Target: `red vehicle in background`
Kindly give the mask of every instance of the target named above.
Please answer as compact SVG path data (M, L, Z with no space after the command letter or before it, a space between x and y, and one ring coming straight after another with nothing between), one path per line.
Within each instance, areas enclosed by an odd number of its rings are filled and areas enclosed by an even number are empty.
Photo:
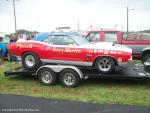
M144 62L150 62L150 34L146 33L131 33L127 35L129 36L126 36L126 34L120 31L116 30L106 30L100 29L102 30L94 30L88 31L88 34L84 37L90 42L112 42L123 45L129 46L132 50L133 59L134 58L139 58Z

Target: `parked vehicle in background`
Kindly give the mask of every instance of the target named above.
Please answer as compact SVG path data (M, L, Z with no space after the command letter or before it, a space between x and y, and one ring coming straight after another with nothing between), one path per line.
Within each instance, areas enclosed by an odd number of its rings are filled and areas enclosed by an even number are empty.
M129 48L125 46L120 45L116 45L111 42L101 42L94 44L89 43L88 41L80 36L73 33L55 32L51 33L48 33L42 34L36 37L29 41L14 42L9 44L8 47L9 52L10 52L16 56L21 57L23 66L27 69L32 70L39 68L42 64L42 63L53 64L61 64L77 66L91 67L95 67L99 72L104 73L110 73L114 71L115 71L115 66L121 63L126 62L131 59L132 54L132 50Z
M146 33L132 33L128 34L128 36L124 35L126 34L122 32L117 30L92 30L90 31L89 31L87 35L84 37L90 42L115 42L113 43L129 46L132 50L133 59L134 58L139 58L144 62L150 62L150 34Z
M3 43L7 46L9 44L10 40L10 38L8 37L3 37Z

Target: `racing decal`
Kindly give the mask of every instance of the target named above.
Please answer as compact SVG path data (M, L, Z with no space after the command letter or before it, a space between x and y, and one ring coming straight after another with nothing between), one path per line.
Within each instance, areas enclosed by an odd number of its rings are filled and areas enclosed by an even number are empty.
M118 58L118 62L122 62L122 58Z
M115 50L109 50L101 49L97 49L91 50L93 49L89 49L88 48L87 53L95 53L108 54L121 54L123 53Z
M97 53L97 49L94 49L94 53Z
M74 49L66 48L65 47L64 52L70 52L77 53L81 53L81 50L79 49Z
M103 53L105 51L103 49L99 49L98 51L99 53Z
M118 51L118 54L122 54L122 52Z
M95 51L92 49L87 49L86 52L89 53L93 53Z
M32 44L27 45L23 44L17 44L16 47L20 49L23 48L32 48Z
M47 49L55 52L59 52L70 53L81 53L81 49L77 49L67 48L60 48L52 47Z
M103 54L104 53L105 54L109 54L109 50L104 50Z
M116 54L117 52L113 50L110 50L110 54Z
M123 53L121 51L113 50L100 49L96 49L92 50L93 49L89 49L88 48L87 53L98 53L107 55L110 54L115 54L113 55L118 54L119 54L119 55Z

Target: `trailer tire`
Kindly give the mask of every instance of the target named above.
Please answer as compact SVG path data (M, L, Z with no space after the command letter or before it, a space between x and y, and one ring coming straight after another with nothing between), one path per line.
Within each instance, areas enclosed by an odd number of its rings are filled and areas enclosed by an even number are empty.
M38 77L41 83L48 86L50 85L54 85L57 81L57 76L55 72L48 68L41 68L43 69L39 70L38 75Z
M29 52L27 52L23 54L22 57L22 63L23 67L27 68L25 69L33 70L38 69L41 65L42 64L39 58L36 54Z
M149 62L150 64L150 54L146 54L145 56L144 54L143 61L143 65L144 63L145 62Z
M108 74L106 73L111 73L115 71L115 62L113 58L109 57L100 57L96 60L95 65L96 69L101 73Z
M79 75L75 70L71 69L66 69L62 71L59 76L59 80L62 85L66 87L72 88L77 86L80 82L80 78Z

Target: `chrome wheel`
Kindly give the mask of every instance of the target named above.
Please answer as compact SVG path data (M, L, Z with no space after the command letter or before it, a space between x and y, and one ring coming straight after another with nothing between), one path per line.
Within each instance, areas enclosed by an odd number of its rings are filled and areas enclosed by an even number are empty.
M53 79L51 72L47 71L44 71L41 76L41 78L42 82L47 84L52 82L52 77Z
M34 56L30 55L28 55L27 57L26 55L25 61L26 65L30 67L34 66L35 64L35 60Z
M144 56L143 59L143 64L147 63L145 62L150 63L150 54L148 54Z
M80 82L80 77L77 71L73 69L65 69L60 73L59 78L60 83L63 85L63 86L72 88L77 86Z
M99 63L98 66L99 69L105 72L109 70L110 70L111 66L111 61L110 60L106 58L102 58L98 63Z
M145 61L145 62L149 62L150 64L150 55Z
M64 84L67 84L65 85L70 86L74 84L75 83L75 79L74 74L70 73L65 73L63 77Z

